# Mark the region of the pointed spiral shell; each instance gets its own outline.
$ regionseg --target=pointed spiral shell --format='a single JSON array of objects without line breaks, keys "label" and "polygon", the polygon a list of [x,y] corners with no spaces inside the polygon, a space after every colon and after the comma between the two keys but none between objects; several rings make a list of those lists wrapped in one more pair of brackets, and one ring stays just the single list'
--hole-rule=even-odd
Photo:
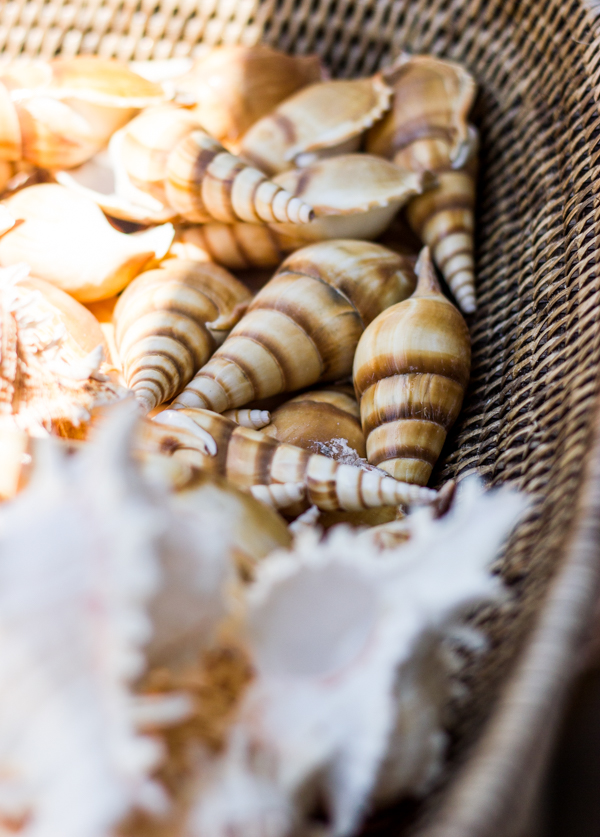
[{"label": "pointed spiral shell", "polygon": [[202,407],[221,412],[282,392],[298,390],[320,381],[335,381],[349,375],[357,342],[365,326],[384,308],[409,296],[414,280],[409,260],[379,245],[365,242],[339,240],[316,244],[298,251],[282,264],[279,270],[254,298],[245,315],[210,361],[198,373],[176,400],[174,407]]},{"label": "pointed spiral shell", "polygon": [[127,384],[134,391],[139,402],[148,411],[173,398],[205,362],[243,312],[250,299],[250,292],[224,269],[216,265],[174,260],[168,260],[161,268],[141,274],[128,287],[119,299],[114,313],[115,337]]},{"label": "pointed spiral shell", "polygon": [[365,433],[368,461],[400,480],[425,486],[442,448],[448,431],[458,416],[470,375],[470,341],[468,329],[461,314],[442,294],[434,272],[429,250],[424,249],[417,265],[418,287],[410,298],[386,310],[368,326],[358,344],[353,371],[355,389],[360,398],[361,421]]},{"label": "pointed spiral shell", "polygon": [[429,489],[396,481],[375,470],[367,471],[352,465],[341,464],[329,458],[292,445],[283,444],[256,431],[239,426],[222,416],[206,410],[183,409],[178,411],[166,410],[144,424],[140,444],[147,449],[177,456],[197,468],[225,477],[238,487],[248,491],[254,486],[269,486],[274,483],[283,485],[291,483],[305,485],[308,502],[324,510],[357,510],[381,506],[418,503],[427,504],[435,501],[437,493]]}]

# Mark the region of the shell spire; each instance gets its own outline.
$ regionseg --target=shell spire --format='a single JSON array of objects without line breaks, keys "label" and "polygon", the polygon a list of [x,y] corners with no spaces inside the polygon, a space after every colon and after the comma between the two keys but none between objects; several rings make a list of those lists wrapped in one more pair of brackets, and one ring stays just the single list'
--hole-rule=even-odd
[{"label": "shell spire", "polygon": [[386,310],[368,326],[358,344],[353,371],[355,389],[360,399],[361,420],[366,439],[368,461],[399,479],[422,485],[426,484],[444,443],[448,431],[458,416],[470,375],[470,339],[466,323],[457,309],[442,295],[434,270],[429,250],[425,247],[417,263],[418,283],[415,292],[410,298]]},{"label": "shell spire", "polygon": [[249,291],[223,268],[216,265],[169,259],[158,269],[143,273],[134,280],[120,297],[114,312],[115,336],[127,383],[144,409],[149,411],[175,396],[207,360],[245,310],[251,297]]},{"label": "shell spire", "polygon": [[431,504],[437,499],[437,491],[397,481],[379,472],[337,462],[331,458],[291,445],[281,443],[254,430],[239,426],[223,416],[207,410],[197,409],[184,409],[179,411],[166,410],[156,416],[154,420],[145,422],[141,434],[140,445],[147,450],[165,453],[178,457],[195,467],[226,478],[240,488],[249,491],[255,486],[292,483],[305,486],[308,502],[325,511],[343,509],[352,511],[389,505],[409,504]]},{"label": "shell spire", "polygon": [[224,343],[178,397],[173,407],[199,407],[222,412],[283,392],[298,390],[320,381],[337,381],[350,374],[355,349],[364,327],[386,307],[406,298],[414,288],[415,281],[411,266],[406,259],[379,245],[358,241],[338,240],[311,245],[298,251],[282,264],[279,270],[251,302],[247,312]]}]

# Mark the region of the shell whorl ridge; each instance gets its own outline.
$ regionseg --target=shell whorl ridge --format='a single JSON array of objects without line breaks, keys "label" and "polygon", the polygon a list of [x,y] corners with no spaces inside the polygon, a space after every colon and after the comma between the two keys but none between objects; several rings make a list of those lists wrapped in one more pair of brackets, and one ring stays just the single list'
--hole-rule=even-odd
[{"label": "shell whorl ridge", "polygon": [[216,265],[169,259],[161,268],[141,274],[127,288],[120,298],[114,312],[115,336],[127,383],[144,409],[149,411],[174,397],[206,361],[244,311],[250,299],[250,292],[223,268]]},{"label": "shell whorl ridge", "polygon": [[336,381],[350,374],[355,349],[363,329],[385,307],[407,297],[412,289],[411,266],[407,259],[377,244],[341,240],[324,242],[304,248],[285,261],[274,276],[253,299],[246,313],[223,344],[174,402],[174,408],[199,407],[221,412],[282,392],[298,390],[320,381]]},{"label": "shell whorl ridge", "polygon": [[436,278],[429,250],[424,249],[417,265],[418,281],[416,292],[410,298],[384,311],[365,331],[357,348],[353,370],[355,389],[360,398],[361,419],[367,442],[367,460],[400,480],[425,485],[440,453],[448,431],[458,415],[470,375],[470,340],[467,326],[458,310],[442,294]]},{"label": "shell whorl ridge", "polygon": [[268,486],[272,484],[303,484],[308,501],[322,510],[344,509],[351,511],[388,505],[411,504],[429,504],[437,499],[437,491],[400,482],[375,470],[367,471],[353,465],[341,464],[332,459],[295,446],[281,443],[252,429],[241,427],[223,416],[207,410],[184,409],[176,411],[166,410],[144,425],[141,443],[148,449],[169,454],[183,459],[194,467],[225,477],[240,488],[249,491],[254,486]]}]

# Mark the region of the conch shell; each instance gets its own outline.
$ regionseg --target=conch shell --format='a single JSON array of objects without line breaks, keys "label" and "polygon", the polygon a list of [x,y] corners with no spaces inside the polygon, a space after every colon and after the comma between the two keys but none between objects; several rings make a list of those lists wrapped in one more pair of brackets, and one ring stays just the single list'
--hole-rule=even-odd
[{"label": "conch shell", "polygon": [[281,442],[301,447],[312,452],[331,456],[338,460],[342,451],[351,458],[366,458],[366,448],[360,420],[360,410],[351,386],[339,386],[306,392],[286,402],[271,413],[270,423],[262,429],[262,433]]},{"label": "conch shell", "polygon": [[7,123],[0,131],[0,157],[12,160],[22,159],[45,168],[69,168],[81,164],[104,146],[112,134],[129,120],[139,109],[164,102],[167,96],[161,87],[140,77],[119,61],[86,56],[44,61],[18,61],[5,68],[0,76],[0,114]]},{"label": "conch shell", "polygon": [[378,120],[389,109],[392,91],[378,73],[369,78],[320,82],[304,88],[280,104],[272,113],[255,123],[244,135],[239,146],[239,153],[268,174],[273,174],[303,163],[322,152],[329,154],[357,150],[361,134]]},{"label": "conch shell", "polygon": [[337,240],[313,245],[291,255],[251,302],[247,312],[223,344],[177,398],[173,407],[202,407],[220,412],[283,392],[297,390],[321,381],[337,381],[349,374],[358,340],[366,325],[385,308],[407,297],[412,291],[414,279],[410,260],[376,244],[356,241]]},{"label": "conch shell", "polygon": [[192,69],[185,75],[174,80],[175,88],[192,94],[197,102],[192,111],[209,134],[229,148],[234,148],[246,130],[262,117],[267,115],[281,102],[307,85],[320,81],[324,71],[317,55],[291,56],[265,45],[260,44],[255,46],[233,45],[216,47],[194,62]]},{"label": "conch shell", "polygon": [[154,259],[161,259],[169,249],[174,232],[170,223],[133,236],[119,233],[108,222],[99,208],[92,202],[57,184],[41,184],[27,188],[9,197],[3,204],[20,223],[0,238],[0,264],[6,267],[26,260],[35,275],[66,291],[80,301],[94,301],[110,297],[120,291]]},{"label": "conch shell", "polygon": [[471,354],[469,333],[461,313],[443,296],[437,280],[428,248],[422,252],[417,265],[418,283],[414,294],[408,299],[384,311],[365,330],[356,349],[353,373],[355,389],[360,398],[361,419],[367,442],[368,461],[401,480],[422,485],[426,484],[444,443],[448,431],[458,416],[469,379]]},{"label": "conch shell", "polygon": [[[44,294],[44,284],[31,279],[28,287],[24,284],[28,271],[25,265],[0,270],[0,421],[8,427],[22,429],[34,435],[44,435],[51,431],[68,436],[81,434],[79,428],[89,421],[92,410],[96,407],[121,398],[125,392],[99,372],[103,358],[102,335],[90,321],[91,315],[84,309],[79,310],[80,322],[75,324],[77,303],[72,299],[67,303],[60,296],[60,292]],[[85,352],[97,338],[98,343],[91,351]],[[86,335],[86,323],[92,327]]]},{"label": "conch shell", "polygon": [[348,509],[357,510],[385,505],[414,504],[429,504],[437,498],[437,492],[397,481],[375,470],[368,471],[352,465],[341,464],[330,458],[279,442],[251,429],[239,426],[225,417],[206,410],[183,409],[162,411],[151,421],[146,421],[141,429],[139,444],[141,448],[149,451],[170,454],[199,469],[226,478],[241,489],[248,490],[257,485],[286,484],[300,484],[305,486],[309,502],[324,510]]},{"label": "conch shell", "polygon": [[298,199],[294,198],[268,179],[266,175],[231,154],[219,143],[206,133],[196,118],[190,112],[172,107],[164,107],[145,111],[124,128],[121,149],[122,163],[129,178],[136,187],[147,192],[188,220],[196,223],[216,220],[229,223],[241,220],[256,223],[271,221],[283,221],[293,223],[305,223],[313,217],[311,208]]},{"label": "conch shell", "polygon": [[461,309],[467,313],[475,311],[473,244],[477,131],[466,122],[476,94],[474,78],[461,65],[428,56],[403,56],[398,63],[387,72],[386,78],[394,87],[393,109],[367,134],[368,152],[391,158],[399,165],[415,171],[436,173],[437,184],[425,197],[412,200],[407,208],[407,217],[414,230],[431,249],[434,260],[441,270]]},{"label": "conch shell", "polygon": [[173,398],[206,362],[244,312],[251,298],[250,292],[223,268],[216,265],[169,259],[159,268],[141,274],[129,285],[119,299],[114,312],[115,337],[127,384],[135,393],[140,404],[148,411]]}]

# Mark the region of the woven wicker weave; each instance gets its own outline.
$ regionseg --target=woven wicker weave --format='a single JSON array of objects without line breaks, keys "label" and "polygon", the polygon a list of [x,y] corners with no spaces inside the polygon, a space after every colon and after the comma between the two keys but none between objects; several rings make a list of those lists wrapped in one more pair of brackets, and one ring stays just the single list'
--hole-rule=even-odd
[{"label": "woven wicker weave", "polygon": [[[371,72],[404,48],[429,52],[464,62],[482,86],[474,117],[483,135],[477,253],[479,309],[472,321],[473,377],[464,413],[450,441],[440,477],[478,472],[493,483],[509,482],[536,494],[535,509],[509,545],[500,568],[515,597],[499,612],[479,614],[493,640],[491,653],[469,673],[472,700],[456,716],[458,742],[472,741],[525,638],[529,644],[464,771],[430,806],[429,824],[419,826],[436,837],[517,834],[531,793],[524,793],[524,778],[533,789],[553,718],[572,667],[573,649],[587,622],[597,580],[596,546],[600,538],[600,451],[596,413],[600,351],[600,180],[600,118],[598,107],[600,68],[600,3],[592,0],[301,0],[59,0],[0,0],[0,51],[4,56],[88,52],[130,60],[195,55],[207,44],[263,41],[293,52],[318,51],[336,76]],[[557,578],[548,598],[551,577]]]}]

